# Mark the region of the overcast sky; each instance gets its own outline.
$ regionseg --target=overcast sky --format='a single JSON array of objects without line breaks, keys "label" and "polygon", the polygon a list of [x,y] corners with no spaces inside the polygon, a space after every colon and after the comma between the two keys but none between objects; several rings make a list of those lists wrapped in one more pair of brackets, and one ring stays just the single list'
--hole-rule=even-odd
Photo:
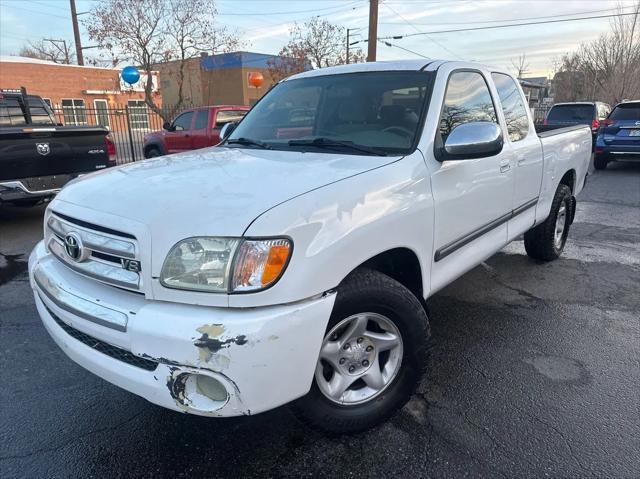
[{"label": "overcast sky", "polygon": [[[416,54],[405,51],[401,47],[427,57],[472,60],[507,67],[522,53],[526,53],[531,76],[546,75],[552,71],[554,59],[609,30],[609,18],[586,20],[485,30],[421,35],[390,41],[398,48],[378,44],[378,60],[416,58]],[[618,2],[630,12],[635,0],[380,0],[378,37],[502,24],[504,20],[542,21],[614,14]],[[289,30],[295,21],[303,22],[315,14],[347,28],[359,28],[360,38],[366,38],[368,21],[368,0],[216,0],[220,23],[237,30],[246,44],[245,50],[266,53],[276,53],[287,40]],[[27,41],[44,37],[65,39],[72,43],[73,37],[68,0],[0,0],[0,55],[16,54]],[[76,0],[77,11],[89,11],[96,0]],[[84,46],[92,44],[81,27]]]}]

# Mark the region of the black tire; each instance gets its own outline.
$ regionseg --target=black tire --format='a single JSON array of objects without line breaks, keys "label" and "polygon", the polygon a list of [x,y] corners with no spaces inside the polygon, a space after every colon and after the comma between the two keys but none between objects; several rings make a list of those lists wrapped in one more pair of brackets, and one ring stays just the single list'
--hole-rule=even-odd
[{"label": "black tire", "polygon": [[603,170],[607,167],[608,161],[607,159],[601,156],[595,156],[594,159],[594,168],[597,170]]},{"label": "black tire", "polygon": [[331,401],[320,391],[315,376],[309,393],[296,401],[291,405],[294,412],[299,419],[311,427],[332,434],[346,434],[364,431],[382,422],[406,403],[415,390],[423,374],[427,364],[430,329],[428,318],[424,307],[414,294],[397,281],[379,272],[366,269],[360,269],[350,275],[338,288],[336,300],[328,326],[327,333],[339,322],[355,314],[368,312],[383,315],[394,323],[402,338],[403,352],[399,368],[396,375],[386,388],[378,395],[363,403],[355,405],[341,405]]},{"label": "black tire", "polygon": [[151,147],[147,149],[145,153],[146,153],[145,157],[147,158],[151,158],[155,157],[162,156],[162,154],[160,150],[158,148],[154,147]]},{"label": "black tire", "polygon": [[[571,193],[570,188],[563,184],[560,184],[556,192],[551,206],[551,210],[549,216],[545,221],[526,232],[524,236],[524,243],[527,254],[532,258],[544,261],[551,261],[557,259],[560,255],[565,246],[575,206]],[[556,243],[555,237],[556,229],[556,223],[560,210],[563,205],[565,209],[564,222],[564,228],[562,232],[560,244]]]}]

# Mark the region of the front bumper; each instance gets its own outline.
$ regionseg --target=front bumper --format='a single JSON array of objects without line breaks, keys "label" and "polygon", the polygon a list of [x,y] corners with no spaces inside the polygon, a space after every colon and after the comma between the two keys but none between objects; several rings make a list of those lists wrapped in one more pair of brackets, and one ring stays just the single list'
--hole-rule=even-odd
[{"label": "front bumper", "polygon": [[64,185],[79,175],[75,174],[64,174],[62,175],[56,175],[41,177],[26,178],[17,180],[0,181],[0,202],[8,202],[32,199],[48,198],[52,197],[58,193]]},{"label": "front bumper", "polygon": [[[310,388],[321,343],[335,299],[334,293],[296,303],[269,307],[240,309],[196,306],[148,300],[142,295],[101,284],[72,271],[46,251],[42,242],[36,246],[29,259],[29,276],[39,314],[49,334],[70,358],[91,372],[116,385],[161,406],[178,411],[208,416],[233,416],[254,414],[282,405],[306,394]],[[211,394],[211,383],[218,388]]]}]

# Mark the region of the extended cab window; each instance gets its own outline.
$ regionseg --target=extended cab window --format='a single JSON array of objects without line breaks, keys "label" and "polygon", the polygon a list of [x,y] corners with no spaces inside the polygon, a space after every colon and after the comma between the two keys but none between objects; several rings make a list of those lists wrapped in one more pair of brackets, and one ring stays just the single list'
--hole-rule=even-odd
[{"label": "extended cab window", "polygon": [[492,77],[494,81],[502,107],[509,137],[512,143],[523,139],[527,136],[529,128],[529,122],[525,105],[524,104],[518,87],[513,79],[509,76],[505,74],[493,73]]},{"label": "extended cab window", "polygon": [[173,125],[175,131],[179,131],[190,130],[194,112],[190,111],[182,114],[174,120]]},{"label": "extended cab window", "polygon": [[198,130],[205,129],[207,126],[209,114],[209,110],[198,110],[196,116],[194,130]]},{"label": "extended cab window", "polygon": [[272,89],[248,114],[231,135],[226,144],[233,145],[234,140],[243,139],[258,140],[271,148],[302,151],[313,150],[321,153],[386,154],[405,154],[411,151],[421,130],[421,119],[427,99],[430,95],[432,73],[416,71],[378,71],[315,76],[284,81]]},{"label": "extended cab window", "polygon": [[440,133],[443,143],[453,129],[462,124],[473,122],[490,122],[497,123],[497,118],[491,95],[483,76],[479,72],[471,71],[459,71],[452,74],[449,79],[440,121]]},{"label": "extended cab window", "polygon": [[238,122],[246,115],[247,111],[243,110],[222,110],[217,112],[216,121],[216,128],[222,128],[226,123],[233,122]]}]

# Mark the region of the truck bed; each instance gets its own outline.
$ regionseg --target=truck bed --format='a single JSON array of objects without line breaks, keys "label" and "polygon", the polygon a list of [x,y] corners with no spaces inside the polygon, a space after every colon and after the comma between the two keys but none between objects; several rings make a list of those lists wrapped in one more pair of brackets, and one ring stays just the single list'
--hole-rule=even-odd
[{"label": "truck bed", "polygon": [[101,127],[47,126],[34,126],[32,127],[6,127],[0,128],[0,181],[64,174],[85,173],[108,167],[108,156],[105,144],[105,137],[109,131]]}]

